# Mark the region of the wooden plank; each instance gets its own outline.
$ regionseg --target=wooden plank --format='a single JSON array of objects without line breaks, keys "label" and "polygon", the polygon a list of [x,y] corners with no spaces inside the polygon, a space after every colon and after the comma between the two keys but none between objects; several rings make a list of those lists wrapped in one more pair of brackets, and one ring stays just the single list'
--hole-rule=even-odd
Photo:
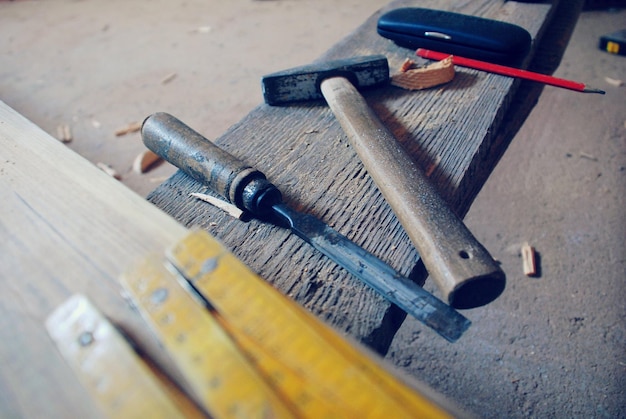
[{"label": "wooden plank", "polygon": [[[259,106],[216,141],[228,151],[260,169],[282,190],[288,203],[298,209],[315,215],[405,274],[419,281],[425,280],[415,250],[348,143],[339,125],[324,103],[316,102],[283,107]],[[433,168],[431,178],[456,212],[463,216],[505,147],[507,141],[494,142],[518,85],[517,81],[468,69],[460,69],[453,83],[433,90],[409,92],[392,87],[365,92],[365,96],[370,105],[420,165]],[[346,331],[380,352],[384,352],[405,316],[345,272],[285,231],[254,221],[243,223],[187,197],[194,192],[205,192],[204,188],[179,172],[148,196],[150,200],[186,225],[198,224],[220,238],[237,256],[281,290],[341,330]],[[391,68],[399,68],[407,57],[414,58],[413,51],[400,48],[375,33],[377,18],[388,9],[404,6],[430,7],[503,20],[520,25],[530,32],[536,43],[551,16],[552,6],[547,4],[504,3],[498,0],[464,1],[404,0],[394,2],[373,16],[348,37],[320,57],[319,61],[368,54],[385,54],[389,59]],[[184,121],[186,115],[175,115]]]},{"label": "wooden plank", "polygon": [[135,260],[149,252],[162,251],[183,236],[188,231],[174,220],[111,178],[4,104],[0,102],[0,244],[0,358],[2,365],[0,372],[0,417],[93,417],[95,409],[88,396],[56,350],[45,329],[44,320],[53,310],[73,293],[84,293],[109,317],[119,324],[163,363],[165,358],[139,318],[121,298],[118,277]]}]

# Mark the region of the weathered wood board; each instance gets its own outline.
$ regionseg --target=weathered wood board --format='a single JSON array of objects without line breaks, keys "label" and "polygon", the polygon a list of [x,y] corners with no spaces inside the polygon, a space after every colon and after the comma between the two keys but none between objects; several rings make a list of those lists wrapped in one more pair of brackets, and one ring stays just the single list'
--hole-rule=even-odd
[{"label": "weathered wood board", "polygon": [[[416,281],[424,281],[424,276],[413,246],[348,143],[338,123],[322,101],[281,107],[259,106],[215,142],[228,151],[264,172],[282,191],[288,203],[299,210],[313,214]],[[520,124],[508,111],[520,82],[511,79],[468,69],[458,69],[456,77],[450,84],[434,89],[412,92],[390,87],[364,92],[366,100],[418,163],[425,168],[435,164],[431,179],[459,216],[464,215],[512,137],[510,127]],[[200,225],[216,236],[242,260],[276,287],[339,329],[345,331],[379,351],[384,353],[405,315],[357,280],[286,231],[253,220],[246,223],[233,219],[216,209],[189,196],[193,192],[207,192],[206,188],[178,172],[149,195],[148,199],[187,226]],[[414,57],[414,52],[397,46],[390,41],[377,35],[375,28],[378,17],[388,9],[404,6],[417,6],[448,10],[506,21],[523,26],[533,37],[533,51],[552,15],[554,6],[549,4],[528,4],[495,0],[467,1],[405,1],[394,1],[321,57],[319,61],[369,54],[387,55],[393,72],[408,57]],[[536,94],[516,106],[529,109],[537,98]],[[184,121],[186,115],[174,115]],[[526,65],[533,58],[530,52]]]}]

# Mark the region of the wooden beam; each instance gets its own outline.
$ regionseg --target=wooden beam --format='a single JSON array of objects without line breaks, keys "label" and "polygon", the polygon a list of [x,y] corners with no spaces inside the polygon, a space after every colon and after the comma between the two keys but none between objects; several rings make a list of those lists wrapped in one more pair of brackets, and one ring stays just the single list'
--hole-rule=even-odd
[{"label": "wooden beam", "polygon": [[[315,216],[418,283],[424,283],[426,276],[413,245],[347,140],[336,118],[323,102],[275,106],[261,104],[214,142],[222,148],[263,172],[282,192],[286,202],[298,210]],[[373,89],[363,93],[368,104],[409,154],[415,163],[429,173],[429,178],[457,215],[464,216],[512,136],[508,128],[515,116],[508,113],[519,84],[518,80],[469,69],[458,69],[454,81],[441,87],[414,92],[393,88]],[[186,225],[197,222],[219,239],[245,263],[280,290],[338,329],[347,333],[380,353],[386,352],[405,315],[362,283],[285,230],[254,220],[244,223],[228,217],[219,210],[185,197],[207,189],[180,171],[147,196],[149,200]],[[320,62],[362,55],[385,54],[391,68],[399,68],[407,58],[428,62],[415,56],[415,51],[403,48],[377,34],[376,25],[381,14],[398,7],[424,7],[480,16],[520,25],[533,36],[533,50],[540,42],[540,36],[549,25],[553,5],[492,0],[463,1],[457,0],[394,0],[315,61]],[[524,97],[523,104],[531,109],[537,96]],[[532,51],[526,58],[526,64],[532,60]],[[187,117],[182,113],[175,115],[185,121]],[[498,135],[505,129],[507,136]]]}]

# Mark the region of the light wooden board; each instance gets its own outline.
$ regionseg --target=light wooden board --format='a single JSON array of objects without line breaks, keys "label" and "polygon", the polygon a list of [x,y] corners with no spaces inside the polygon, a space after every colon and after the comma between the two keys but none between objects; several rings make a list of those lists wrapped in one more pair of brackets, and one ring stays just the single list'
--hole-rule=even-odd
[{"label": "light wooden board", "polygon": [[93,417],[94,407],[88,401],[87,394],[62,359],[45,330],[45,318],[72,293],[84,293],[110,317],[121,324],[156,354],[160,352],[138,317],[121,298],[118,277],[133,261],[149,252],[161,251],[184,236],[187,230],[171,218],[73,152],[0,101],[0,235],[0,397],[0,417]]},{"label": "light wooden board", "polygon": [[[410,275],[419,282],[425,279],[413,246],[348,143],[337,121],[322,101],[282,107],[259,106],[215,142],[262,171],[281,189],[289,205],[320,218],[406,275]],[[364,92],[366,100],[423,169],[436,164],[431,177],[440,191],[459,215],[463,216],[512,137],[510,131],[501,137],[498,132],[523,120],[524,116],[507,114],[519,83],[511,79],[467,69],[459,69],[452,84],[429,90],[411,92],[392,87]],[[405,315],[354,278],[286,231],[254,221],[246,223],[233,219],[213,208],[188,197],[192,192],[206,192],[205,188],[179,172],[149,195],[150,200],[186,225],[200,224],[223,241],[237,256],[277,287],[324,319],[381,352],[385,352]],[[551,16],[552,6],[548,4],[529,4],[496,0],[464,1],[405,0],[393,2],[321,57],[318,61],[372,54],[385,54],[392,69],[398,68],[407,57],[414,57],[414,51],[398,47],[390,41],[377,35],[375,28],[378,17],[389,9],[404,6],[430,7],[507,21],[525,27],[537,42]],[[532,107],[537,96],[528,96],[523,104]],[[185,121],[185,114],[177,114],[179,118]]]}]

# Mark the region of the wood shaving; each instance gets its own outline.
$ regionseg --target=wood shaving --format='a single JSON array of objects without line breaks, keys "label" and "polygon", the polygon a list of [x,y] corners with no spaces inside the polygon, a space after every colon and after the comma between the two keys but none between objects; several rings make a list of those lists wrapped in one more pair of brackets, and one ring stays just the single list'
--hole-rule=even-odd
[{"label": "wood shaving", "polygon": [[434,172],[438,166],[441,160],[441,159],[438,155],[433,162],[427,167],[425,171],[425,175],[426,177],[430,177]]},{"label": "wood shaving", "polygon": [[138,155],[135,159],[133,163],[133,171],[139,174],[145,173],[146,172],[157,164],[157,163],[162,161],[162,158],[150,150],[145,150]]},{"label": "wood shaving", "polygon": [[416,64],[414,61],[407,57],[399,69],[399,71],[400,73],[404,73],[411,69],[416,68]]},{"label": "wood shaving", "polygon": [[455,72],[454,66],[452,62],[452,56],[442,60],[431,64],[423,68],[409,69],[404,72],[400,72],[392,76],[391,81],[392,85],[409,90],[419,90],[429,88],[449,82],[454,78]]},{"label": "wood shaving", "polygon": [[202,33],[208,33],[212,30],[211,26],[206,25],[208,26],[201,26],[191,30],[191,32]]},{"label": "wood shaving", "polygon": [[237,219],[242,219],[243,215],[243,211],[234,205],[228,202],[210,195],[199,193],[192,193],[189,195],[211,204],[220,209],[224,211],[231,216]]},{"label": "wood shaving", "polygon": [[160,83],[162,84],[166,84],[170,82],[176,78],[177,77],[177,73],[170,73],[162,79]]},{"label": "wood shaving", "polygon": [[62,125],[57,126],[57,137],[60,141],[64,143],[68,143],[72,141],[72,135],[71,131],[70,126],[66,124],[62,124]]},{"label": "wood shaving", "polygon": [[590,154],[584,152],[580,152],[579,154],[580,158],[588,159],[589,160],[594,161],[598,161],[598,158]]},{"label": "wood shaving", "polygon": [[118,180],[122,179],[118,172],[109,165],[101,162],[99,162],[95,165],[99,168],[104,172],[110,176]]},{"label": "wood shaving", "polygon": [[537,274],[536,260],[535,249],[528,244],[527,242],[522,245],[521,251],[523,263],[523,271],[526,276],[536,276]]},{"label": "wood shaving", "polygon": [[150,178],[149,181],[149,182],[154,183],[161,183],[168,179],[170,177],[168,176],[161,176],[159,177]]},{"label": "wood shaving", "polygon": [[143,122],[133,122],[115,131],[115,135],[118,136],[122,136],[130,133],[137,132],[141,129],[142,123]]},{"label": "wood shaving", "polygon": [[620,86],[624,85],[624,82],[622,80],[618,79],[614,79],[609,77],[605,77],[605,81],[609,84],[616,87],[620,87]]}]

